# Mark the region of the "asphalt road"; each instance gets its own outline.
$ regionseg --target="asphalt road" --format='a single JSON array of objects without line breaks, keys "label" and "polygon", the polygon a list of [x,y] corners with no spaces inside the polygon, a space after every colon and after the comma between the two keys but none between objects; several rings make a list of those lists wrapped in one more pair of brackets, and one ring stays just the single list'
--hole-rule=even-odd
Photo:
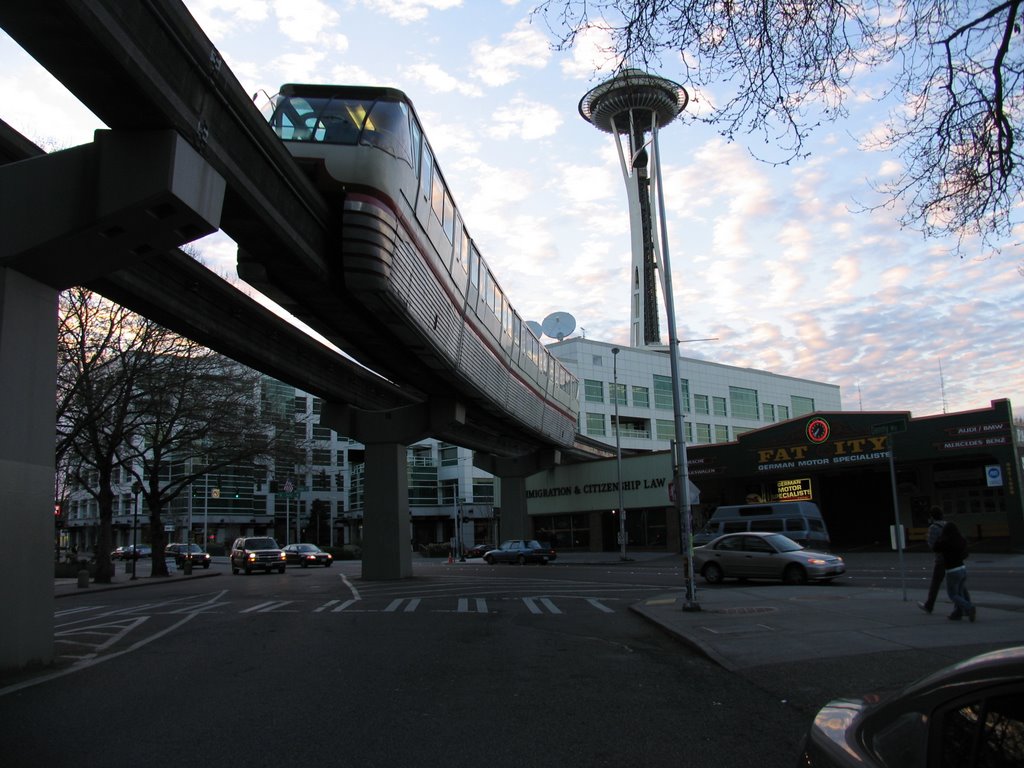
[{"label": "asphalt road", "polygon": [[[358,564],[340,563],[329,569],[291,569],[284,575],[234,576],[220,563],[211,568],[212,578],[75,596],[57,601],[56,638],[61,661],[54,670],[0,683],[4,766],[159,766],[180,764],[418,766],[582,766],[793,767],[800,739],[818,708],[832,698],[903,684],[950,661],[937,654],[887,654],[727,672],[659,631],[629,611],[629,604],[679,583],[679,570],[671,563],[527,567],[417,562],[414,579],[398,582],[362,582]],[[857,578],[893,579],[885,566]],[[995,575],[1019,590],[1019,574]]]}]

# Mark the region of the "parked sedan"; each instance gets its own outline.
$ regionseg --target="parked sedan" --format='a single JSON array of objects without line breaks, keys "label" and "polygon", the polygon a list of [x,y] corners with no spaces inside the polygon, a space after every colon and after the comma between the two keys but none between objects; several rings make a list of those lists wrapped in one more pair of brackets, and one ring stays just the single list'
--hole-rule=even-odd
[{"label": "parked sedan", "polygon": [[693,548],[694,571],[702,575],[708,583],[717,584],[726,578],[782,580],[785,584],[803,584],[809,581],[828,581],[845,572],[845,564],[842,558],[836,555],[808,550],[782,534],[749,532],[723,535],[703,546]]},{"label": "parked sedan", "polygon": [[152,550],[150,546],[144,545],[128,545],[123,547],[119,547],[113,552],[120,550],[119,559],[129,560],[150,557]]},{"label": "parked sedan", "polygon": [[557,557],[555,550],[542,544],[535,540],[509,540],[502,543],[500,547],[486,552],[483,557],[484,561],[489,564],[501,562],[524,564],[528,562],[535,562],[546,564]]},{"label": "parked sedan", "polygon": [[881,768],[885,766],[974,766],[996,768],[1024,765],[1024,645],[982,654],[941,670],[892,695],[836,700],[822,708],[805,740],[799,765],[809,768]]},{"label": "parked sedan", "polygon": [[200,566],[204,568],[209,568],[212,559],[210,555],[202,550],[197,544],[173,543],[165,546],[165,557],[173,557],[178,568],[184,567],[185,559],[191,559],[193,567]]},{"label": "parked sedan", "polygon": [[488,552],[496,548],[492,544],[477,544],[467,549],[464,554],[466,558],[483,557]]},{"label": "parked sedan", "polygon": [[329,553],[322,550],[315,545],[307,543],[288,544],[283,549],[289,565],[300,565],[305,568],[311,565],[321,565],[329,568],[333,562],[333,556]]}]

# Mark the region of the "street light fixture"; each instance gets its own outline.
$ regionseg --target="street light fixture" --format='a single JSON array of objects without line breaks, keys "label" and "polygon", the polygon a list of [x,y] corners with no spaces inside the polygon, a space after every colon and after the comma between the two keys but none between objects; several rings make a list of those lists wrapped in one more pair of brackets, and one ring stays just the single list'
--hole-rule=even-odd
[{"label": "street light fixture", "polygon": [[619,520],[620,559],[624,561],[628,559],[626,550],[627,546],[626,525],[625,521],[626,513],[624,506],[622,482],[622,463],[621,448],[618,387],[617,374],[617,358],[620,351],[619,347],[613,347],[611,351],[613,356],[613,398],[615,410],[616,467],[617,475],[618,502]]}]

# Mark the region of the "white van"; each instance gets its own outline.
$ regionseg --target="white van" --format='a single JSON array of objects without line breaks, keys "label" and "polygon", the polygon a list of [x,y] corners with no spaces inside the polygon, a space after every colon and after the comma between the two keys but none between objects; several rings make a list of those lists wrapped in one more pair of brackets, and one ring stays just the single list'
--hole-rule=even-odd
[{"label": "white van", "polygon": [[724,505],[717,508],[703,528],[693,535],[693,546],[703,545],[723,534],[748,531],[779,532],[809,549],[828,549],[831,542],[819,508],[813,502],[799,501],[740,505]]}]

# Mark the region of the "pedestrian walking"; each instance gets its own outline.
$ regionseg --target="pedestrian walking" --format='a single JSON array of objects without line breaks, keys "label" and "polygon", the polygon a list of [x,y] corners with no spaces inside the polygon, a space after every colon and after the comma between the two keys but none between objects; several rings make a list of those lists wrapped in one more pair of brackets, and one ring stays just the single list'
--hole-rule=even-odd
[{"label": "pedestrian walking", "polygon": [[947,593],[954,605],[953,612],[947,617],[952,620],[960,620],[965,614],[972,623],[976,618],[976,608],[972,603],[966,586],[967,572],[965,561],[968,553],[966,540],[952,521],[945,523],[934,549],[942,555],[944,564]]},{"label": "pedestrian walking", "polygon": [[934,505],[929,512],[929,525],[927,531],[926,542],[929,550],[934,553],[933,569],[927,597],[925,601],[918,603],[918,607],[930,614],[934,608],[939,589],[945,576],[945,566],[942,555],[934,549],[945,524],[942,509]]}]

